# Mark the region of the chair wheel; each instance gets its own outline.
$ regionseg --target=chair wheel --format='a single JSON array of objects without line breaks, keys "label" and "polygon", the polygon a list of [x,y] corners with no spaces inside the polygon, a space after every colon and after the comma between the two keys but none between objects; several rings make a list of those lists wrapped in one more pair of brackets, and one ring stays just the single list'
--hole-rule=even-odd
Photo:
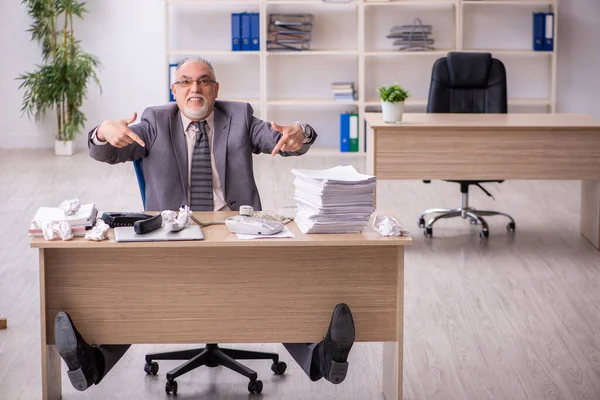
[{"label": "chair wheel", "polygon": [[253,394],[260,394],[262,391],[263,387],[263,383],[261,380],[258,380],[254,381],[250,381],[248,385],[248,391]]},{"label": "chair wheel", "polygon": [[157,362],[153,362],[149,363],[146,363],[144,366],[144,371],[149,375],[155,375],[157,374],[159,370],[159,366]]},{"label": "chair wheel", "polygon": [[170,394],[172,391],[173,395],[177,395],[178,385],[176,381],[172,381],[172,382],[167,381],[166,383],[165,390],[166,394]]},{"label": "chair wheel", "polygon": [[271,370],[277,375],[281,375],[284,374],[287,368],[287,366],[285,362],[276,362],[278,363],[273,362],[271,366]]},{"label": "chair wheel", "polygon": [[423,232],[424,232],[424,236],[427,237],[432,237],[432,228],[430,227],[426,227]]},{"label": "chair wheel", "polygon": [[487,230],[482,230],[479,235],[481,239],[487,239],[489,236],[489,231]]},{"label": "chair wheel", "polygon": [[418,221],[418,225],[420,228],[424,228],[425,226],[425,220],[424,218],[420,218]]},{"label": "chair wheel", "polygon": [[506,226],[507,231],[510,232],[515,232],[516,226],[517,225],[513,222],[509,222]]}]

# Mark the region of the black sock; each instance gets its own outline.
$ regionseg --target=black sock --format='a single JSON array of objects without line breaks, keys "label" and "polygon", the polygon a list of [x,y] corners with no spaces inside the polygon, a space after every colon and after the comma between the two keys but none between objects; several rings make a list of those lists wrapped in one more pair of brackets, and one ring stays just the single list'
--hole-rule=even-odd
[{"label": "black sock", "polygon": [[319,360],[320,356],[320,350],[323,343],[321,340],[318,345],[314,347],[312,356],[313,358],[313,363],[315,360]]},{"label": "black sock", "polygon": [[105,364],[104,357],[101,351],[95,346],[91,346],[95,352],[94,355],[93,359],[96,366],[97,373],[98,375],[95,379],[94,384],[98,384],[102,379],[104,375],[105,369]]}]

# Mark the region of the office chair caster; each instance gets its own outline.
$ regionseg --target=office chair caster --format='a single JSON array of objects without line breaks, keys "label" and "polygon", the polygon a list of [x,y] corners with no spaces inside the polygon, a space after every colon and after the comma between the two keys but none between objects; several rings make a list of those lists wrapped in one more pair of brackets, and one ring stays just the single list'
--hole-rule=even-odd
[{"label": "office chair caster", "polygon": [[432,227],[426,227],[423,232],[424,232],[424,236],[427,237],[432,237]]},{"label": "office chair caster", "polygon": [[420,218],[418,221],[418,225],[420,228],[424,228],[425,226],[425,220],[424,218]]},{"label": "office chair caster", "polygon": [[284,374],[287,368],[287,366],[285,362],[276,362],[278,363],[273,362],[271,366],[271,370],[277,375],[281,375]]},{"label": "office chair caster", "polygon": [[512,233],[515,232],[516,226],[515,222],[509,222],[506,226],[507,231]]},{"label": "office chair caster", "polygon": [[479,236],[480,236],[481,239],[487,239],[489,236],[489,231],[486,229],[485,229],[481,231]]},{"label": "office chair caster", "polygon": [[152,362],[150,363],[146,363],[144,366],[144,371],[149,375],[155,375],[158,373],[159,367],[158,363],[156,362]]},{"label": "office chair caster", "polygon": [[[172,391],[173,395],[177,395],[177,393],[178,385],[176,381],[167,381],[165,387],[165,391],[167,395],[171,393]],[[262,384],[261,387],[262,389]]]},{"label": "office chair caster", "polygon": [[248,391],[252,394],[260,394],[262,391],[263,387],[263,383],[261,380],[258,380],[254,381],[250,381],[248,385]]}]

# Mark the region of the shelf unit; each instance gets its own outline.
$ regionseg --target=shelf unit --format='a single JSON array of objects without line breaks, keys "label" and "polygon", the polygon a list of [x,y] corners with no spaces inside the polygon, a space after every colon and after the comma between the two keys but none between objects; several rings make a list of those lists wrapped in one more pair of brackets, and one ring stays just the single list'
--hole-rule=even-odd
[{"label": "shelf unit", "polygon": [[[343,112],[358,112],[360,122],[365,111],[377,111],[381,106],[375,89],[382,84],[397,82],[409,89],[411,96],[406,102],[407,112],[425,112],[432,62],[452,51],[473,51],[490,52],[505,63],[508,75],[509,112],[555,112],[556,94],[557,0],[354,0],[349,2],[308,0],[165,0],[166,53],[169,64],[187,56],[197,55],[209,59],[214,65],[221,87],[218,98],[252,103],[258,118],[285,123],[301,120],[311,123],[320,134],[317,146],[324,147],[327,154],[339,147],[339,114]],[[310,51],[266,51],[268,14],[276,12],[309,12],[315,15],[312,44]],[[411,23],[414,17],[420,17],[424,24],[432,24],[436,50],[417,52],[401,52],[392,47],[393,40],[384,37],[392,26]],[[244,11],[260,13],[260,51],[231,51],[231,13]],[[540,52],[531,50],[533,11],[554,11],[554,52]],[[335,102],[329,86],[333,81],[354,81],[358,100],[352,102]],[[364,123],[359,125],[359,153],[364,151]]]}]

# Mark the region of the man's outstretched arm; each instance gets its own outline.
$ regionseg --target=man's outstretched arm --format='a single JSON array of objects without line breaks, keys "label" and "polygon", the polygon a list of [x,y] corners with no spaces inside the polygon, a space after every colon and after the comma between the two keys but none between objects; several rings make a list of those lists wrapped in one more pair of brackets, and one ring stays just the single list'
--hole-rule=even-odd
[{"label": "man's outstretched arm", "polygon": [[143,114],[140,123],[129,126],[138,117],[136,112],[131,118],[120,120],[108,120],[103,122],[89,133],[89,139],[88,143],[90,156],[96,160],[113,164],[129,161],[142,158],[146,156],[154,137],[154,113],[148,109]]}]

